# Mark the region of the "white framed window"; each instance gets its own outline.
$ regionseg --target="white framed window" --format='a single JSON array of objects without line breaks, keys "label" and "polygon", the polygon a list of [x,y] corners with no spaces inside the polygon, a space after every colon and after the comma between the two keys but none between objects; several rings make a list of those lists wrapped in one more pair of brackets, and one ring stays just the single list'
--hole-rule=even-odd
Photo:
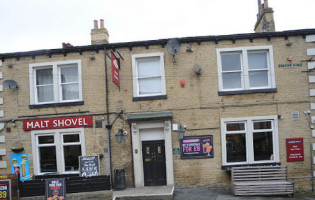
[{"label": "white framed window", "polygon": [[132,59],[133,81],[133,89],[134,97],[144,97],[153,96],[166,95],[165,81],[164,60],[164,53],[151,53],[149,54],[142,54],[132,55]]},{"label": "white framed window", "polygon": [[74,129],[67,129],[45,130],[32,131],[33,154],[34,172],[36,175],[40,175],[48,173],[79,173],[79,156],[85,155],[84,128],[76,128]]},{"label": "white framed window", "polygon": [[273,50],[272,46],[259,46],[257,47],[249,47],[229,48],[217,49],[218,76],[219,78],[219,91],[230,91],[247,90],[264,89],[275,88],[274,64],[273,57]]},{"label": "white framed window", "polygon": [[230,118],[221,119],[221,133],[222,155],[222,165],[234,165],[268,163],[279,162],[279,150],[278,127],[278,120],[277,116],[258,116],[254,117]]},{"label": "white framed window", "polygon": [[43,63],[29,64],[30,90],[30,98],[31,104],[39,104],[60,103],[82,101],[82,87],[81,64],[81,60],[73,60],[71,61],[66,61]]}]

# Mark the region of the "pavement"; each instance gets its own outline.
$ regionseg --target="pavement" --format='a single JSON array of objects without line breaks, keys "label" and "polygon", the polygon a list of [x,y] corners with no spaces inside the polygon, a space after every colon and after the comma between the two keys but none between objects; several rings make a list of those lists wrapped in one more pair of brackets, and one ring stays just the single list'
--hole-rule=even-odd
[{"label": "pavement", "polygon": [[143,200],[149,199],[150,200],[167,200],[171,199],[178,200],[271,200],[269,199],[276,200],[315,200],[315,195],[310,192],[301,192],[297,193],[293,196],[261,196],[257,197],[243,196],[233,196],[231,190],[228,190],[203,187],[184,187],[162,186],[149,186],[151,187],[139,188],[126,188],[125,190],[117,191],[113,191],[113,200],[126,200],[130,199]]}]

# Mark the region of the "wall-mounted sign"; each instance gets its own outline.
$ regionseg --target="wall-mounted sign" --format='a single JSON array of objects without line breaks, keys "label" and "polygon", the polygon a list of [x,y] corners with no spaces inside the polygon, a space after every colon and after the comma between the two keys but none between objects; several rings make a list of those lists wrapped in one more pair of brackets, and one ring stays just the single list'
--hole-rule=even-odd
[{"label": "wall-mounted sign", "polygon": [[120,86],[120,80],[119,75],[120,63],[118,59],[117,59],[113,53],[111,55],[111,60],[112,76],[112,80],[119,88]]},{"label": "wall-mounted sign", "polygon": [[51,179],[46,179],[45,182],[45,194],[46,200],[54,200],[56,199],[61,200],[65,200],[66,198],[66,186],[65,179],[63,178],[53,178]]},{"label": "wall-mounted sign", "polygon": [[7,179],[5,180],[0,180],[0,200],[11,200],[11,180]]},{"label": "wall-mounted sign", "polygon": [[279,64],[278,67],[301,67],[302,65],[302,63],[291,63],[287,64]]},{"label": "wall-mounted sign", "polygon": [[72,117],[58,118],[44,119],[24,120],[23,121],[23,129],[27,131],[28,130],[35,130],[54,129],[72,128],[81,127],[92,127],[93,125],[93,121],[92,116],[81,116],[79,117]]},{"label": "wall-mounted sign", "polygon": [[100,173],[100,167],[99,156],[80,156],[79,159],[79,175],[83,177],[85,177],[98,176]]},{"label": "wall-mounted sign", "polygon": [[20,179],[21,181],[30,180],[29,160],[29,158],[27,152],[22,154],[12,154],[10,155],[11,171],[12,174],[20,174]]},{"label": "wall-mounted sign", "polygon": [[211,135],[208,135],[204,136],[194,136],[184,137],[184,139],[181,139],[180,142],[181,159],[186,159],[205,158],[212,158],[214,157],[213,148],[213,136]]},{"label": "wall-mounted sign", "polygon": [[180,148],[173,148],[173,155],[180,155]]},{"label": "wall-mounted sign", "polygon": [[295,161],[304,161],[304,153],[303,142],[303,138],[288,138],[290,139],[286,139],[287,156],[287,160],[288,162]]},{"label": "wall-mounted sign", "polygon": [[[9,188],[9,192],[7,192],[7,198],[4,196],[6,196],[4,191],[7,190],[5,187],[1,187],[0,190],[2,194],[2,198],[5,199],[9,199],[9,196],[11,200],[16,200],[20,199],[18,197],[17,191],[18,179],[17,175],[13,174],[1,174],[0,177],[0,186],[6,186],[7,184],[7,180],[3,180],[6,179],[10,180],[10,183],[11,187]],[[4,183],[1,181],[5,181]],[[1,200],[1,197],[0,199]]]}]

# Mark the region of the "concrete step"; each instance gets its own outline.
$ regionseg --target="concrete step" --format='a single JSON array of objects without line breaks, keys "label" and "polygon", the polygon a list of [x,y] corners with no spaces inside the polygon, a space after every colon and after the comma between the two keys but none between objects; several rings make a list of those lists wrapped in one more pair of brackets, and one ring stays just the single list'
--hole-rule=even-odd
[{"label": "concrete step", "polygon": [[113,200],[163,200],[173,200],[174,198],[174,186],[149,186],[151,187],[133,188],[128,188],[124,190],[118,191],[113,191]]}]

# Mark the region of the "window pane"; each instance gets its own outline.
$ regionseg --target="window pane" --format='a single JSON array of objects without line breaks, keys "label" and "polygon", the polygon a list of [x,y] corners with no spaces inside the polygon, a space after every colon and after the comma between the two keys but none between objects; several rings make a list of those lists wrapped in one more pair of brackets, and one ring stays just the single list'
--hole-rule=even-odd
[{"label": "window pane", "polygon": [[75,142],[80,142],[79,134],[72,134],[70,135],[63,135],[63,141],[64,143]]},{"label": "window pane", "polygon": [[246,145],[245,134],[227,134],[226,137],[226,146],[227,158],[227,162],[242,162],[246,161]]},{"label": "window pane", "polygon": [[223,84],[223,89],[233,89],[242,88],[241,77],[241,73],[224,73],[222,74]]},{"label": "window pane", "polygon": [[52,70],[53,72],[52,68],[47,68],[49,69],[40,69],[36,70],[36,85],[40,85],[53,84],[53,75]]},{"label": "window pane", "polygon": [[253,53],[248,53],[248,59],[249,69],[266,69],[268,68],[267,59],[267,52],[263,52],[255,53],[251,52]]},{"label": "window pane", "polygon": [[253,135],[254,145],[254,161],[273,160],[273,145],[272,132],[262,132],[258,133],[254,133]]},{"label": "window pane", "polygon": [[238,131],[245,130],[245,123],[228,123],[230,124],[226,124],[226,130],[229,131]]},{"label": "window pane", "polygon": [[139,79],[139,94],[155,94],[160,93],[162,92],[161,85],[161,77],[157,77],[155,78]]},{"label": "window pane", "polygon": [[160,57],[151,57],[149,58],[141,58],[137,59],[138,72],[138,76],[139,78],[144,77],[160,76],[161,75],[160,68]]},{"label": "window pane", "polygon": [[254,128],[255,130],[264,129],[271,129],[272,128],[271,125],[271,121],[266,121],[264,122],[254,122]]},{"label": "window pane", "polygon": [[53,85],[48,85],[50,86],[38,86],[37,89],[37,94],[38,102],[49,102],[54,100]]},{"label": "window pane", "polygon": [[78,157],[81,156],[81,146],[79,145],[73,145],[71,146],[64,146],[64,151],[65,167],[65,171],[78,171],[79,166]]},{"label": "window pane", "polygon": [[52,147],[39,147],[39,151],[40,167],[40,172],[57,172],[56,155],[56,151],[55,146],[50,146]]},{"label": "window pane", "polygon": [[62,100],[70,100],[79,99],[79,91],[78,84],[65,84],[63,85],[62,86]]},{"label": "window pane", "polygon": [[78,82],[78,68],[75,66],[71,67],[64,67],[60,69],[61,73],[61,82],[63,83],[74,82]]},{"label": "window pane", "polygon": [[268,87],[268,71],[258,71],[254,72],[249,72],[249,77],[250,87]]},{"label": "window pane", "polygon": [[54,143],[54,136],[50,135],[52,136],[39,136],[38,139],[38,143],[41,144],[50,144]]},{"label": "window pane", "polygon": [[241,70],[241,64],[240,55],[242,54],[223,54],[222,56],[221,54],[222,70],[223,71],[230,71]]}]

